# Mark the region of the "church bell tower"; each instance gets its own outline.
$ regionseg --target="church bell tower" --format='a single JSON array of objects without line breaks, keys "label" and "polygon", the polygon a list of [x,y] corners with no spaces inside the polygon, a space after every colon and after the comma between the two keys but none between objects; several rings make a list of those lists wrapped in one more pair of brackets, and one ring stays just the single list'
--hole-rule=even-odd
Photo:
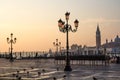
[{"label": "church bell tower", "polygon": [[99,49],[101,45],[101,35],[99,27],[99,24],[97,24],[96,37],[96,48]]}]

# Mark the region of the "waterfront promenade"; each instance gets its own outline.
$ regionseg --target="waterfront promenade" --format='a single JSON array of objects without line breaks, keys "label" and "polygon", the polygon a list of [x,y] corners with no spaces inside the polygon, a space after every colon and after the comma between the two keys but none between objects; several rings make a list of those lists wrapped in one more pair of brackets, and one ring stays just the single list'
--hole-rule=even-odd
[{"label": "waterfront promenade", "polygon": [[31,60],[33,59],[29,60],[16,60],[12,63],[8,62],[10,61],[6,59],[0,59],[0,80],[20,80],[18,79],[25,80],[55,80],[52,78],[56,78],[58,80],[93,80],[93,77],[95,77],[99,80],[120,80],[120,64],[111,64],[107,66],[103,66],[99,65],[95,66],[91,66],[87,65],[88,66],[82,65],[76,65],[72,64],[71,66],[72,66],[73,71],[69,73],[68,72],[64,72],[64,65],[60,64],[55,64],[54,61],[55,63],[54,59],[39,59]]}]

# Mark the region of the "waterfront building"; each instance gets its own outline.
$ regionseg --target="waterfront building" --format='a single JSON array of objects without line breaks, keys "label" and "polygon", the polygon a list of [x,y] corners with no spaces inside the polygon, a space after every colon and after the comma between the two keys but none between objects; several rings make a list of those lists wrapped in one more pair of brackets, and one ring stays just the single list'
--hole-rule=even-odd
[{"label": "waterfront building", "polygon": [[71,52],[74,52],[75,54],[79,53],[80,54],[90,55],[97,54],[108,54],[113,56],[117,56],[120,55],[120,39],[118,35],[115,37],[116,38],[112,40],[111,38],[111,41],[108,41],[108,39],[106,39],[106,43],[102,44],[101,43],[101,33],[100,29],[99,24],[97,24],[96,35],[96,46],[88,46],[84,45],[83,48],[81,45],[78,51],[78,45],[77,44],[73,44],[71,47]]}]

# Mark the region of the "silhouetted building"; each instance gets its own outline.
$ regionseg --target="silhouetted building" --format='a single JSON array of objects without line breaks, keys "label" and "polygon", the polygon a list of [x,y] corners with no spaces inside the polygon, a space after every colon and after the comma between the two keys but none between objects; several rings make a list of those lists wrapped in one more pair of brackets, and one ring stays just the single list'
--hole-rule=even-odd
[{"label": "silhouetted building", "polygon": [[96,48],[99,49],[101,45],[101,33],[99,28],[99,24],[97,25],[96,36]]},{"label": "silhouetted building", "polygon": [[102,47],[107,48],[107,52],[112,53],[120,53],[120,39],[118,35],[117,35],[115,39],[114,40],[113,42],[112,38],[110,42],[109,43],[107,38],[106,40],[106,43],[103,44]]},{"label": "silhouetted building", "polygon": [[70,52],[74,54],[79,54],[77,53],[82,54],[88,55],[91,54],[89,55],[100,54],[106,54],[110,53],[111,54],[112,52],[112,55],[116,55],[117,52],[117,55],[120,55],[120,39],[118,35],[116,36],[114,40],[111,39],[110,43],[107,38],[106,41],[106,43],[102,44],[101,43],[101,32],[99,26],[99,24],[97,24],[96,37],[96,46],[86,46],[86,45],[82,47],[83,46],[78,46],[77,44],[73,44],[71,47]]},{"label": "silhouetted building", "polygon": [[82,52],[82,46],[81,45],[73,44],[71,46],[70,52],[75,55],[78,54],[79,56]]},{"label": "silhouetted building", "polygon": [[115,48],[120,47],[120,39],[118,35],[117,35],[115,39],[114,40],[113,42],[112,38],[110,42],[108,42],[107,38],[106,40],[106,43],[103,44],[102,47],[111,48]]}]

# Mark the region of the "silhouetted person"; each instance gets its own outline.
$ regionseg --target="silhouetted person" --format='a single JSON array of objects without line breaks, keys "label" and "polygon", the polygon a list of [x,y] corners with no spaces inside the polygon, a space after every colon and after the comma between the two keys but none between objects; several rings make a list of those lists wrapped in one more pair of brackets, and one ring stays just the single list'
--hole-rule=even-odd
[{"label": "silhouetted person", "polygon": [[93,80],[97,80],[97,78],[93,77]]}]

